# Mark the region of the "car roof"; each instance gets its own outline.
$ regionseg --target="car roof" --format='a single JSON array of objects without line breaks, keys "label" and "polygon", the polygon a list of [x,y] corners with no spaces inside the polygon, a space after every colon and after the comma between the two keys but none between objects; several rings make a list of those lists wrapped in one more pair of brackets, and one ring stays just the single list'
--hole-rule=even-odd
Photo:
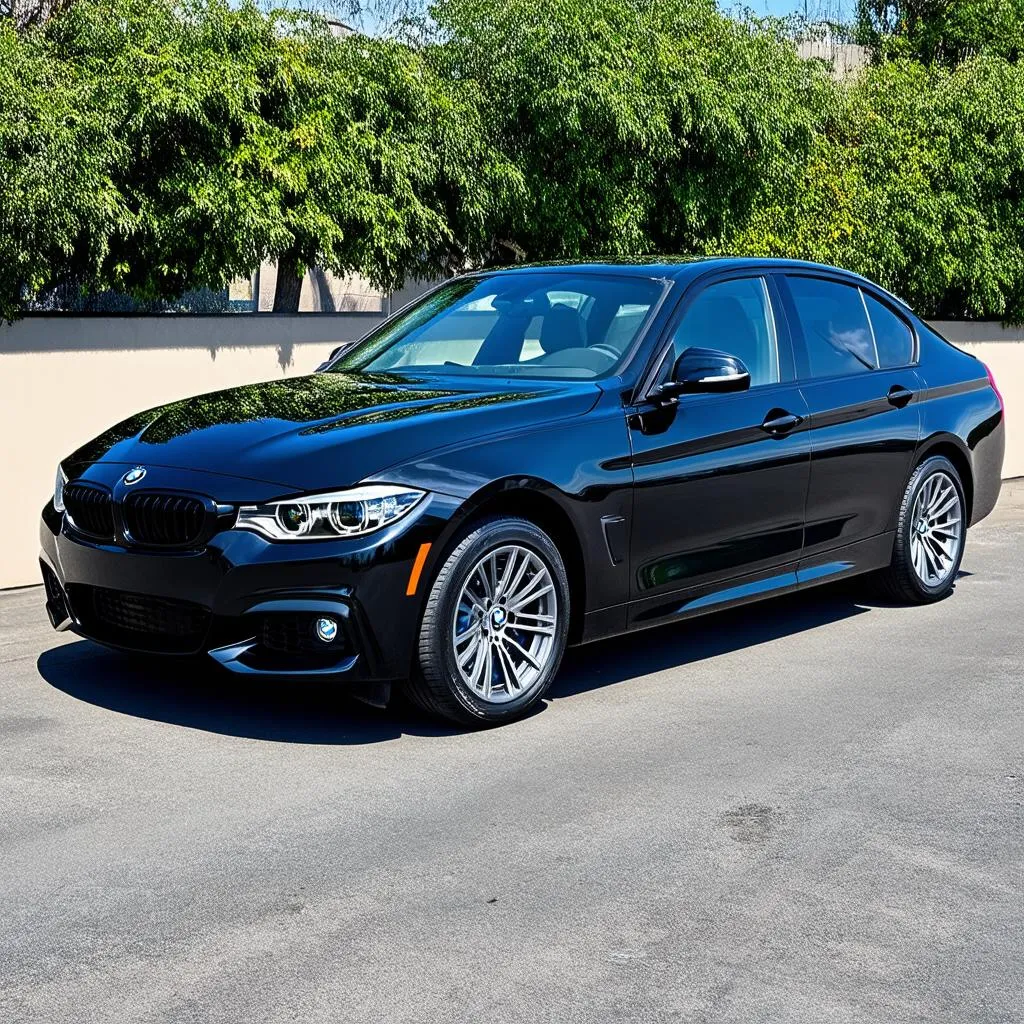
[{"label": "car roof", "polygon": [[888,296],[905,308],[911,308],[904,300],[859,274],[838,267],[806,261],[776,258],[740,257],[687,257],[654,256],[631,259],[612,259],[577,263],[562,261],[539,262],[481,269],[474,273],[481,275],[521,275],[558,269],[582,275],[608,273],[649,278],[689,281],[704,273],[720,270],[730,270],[747,268],[823,272],[839,275],[854,282],[867,284]]}]

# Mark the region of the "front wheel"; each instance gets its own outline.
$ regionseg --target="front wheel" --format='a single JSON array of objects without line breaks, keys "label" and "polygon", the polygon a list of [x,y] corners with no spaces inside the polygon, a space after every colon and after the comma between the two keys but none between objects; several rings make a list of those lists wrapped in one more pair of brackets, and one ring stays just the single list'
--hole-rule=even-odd
[{"label": "front wheel", "polygon": [[955,467],[944,457],[934,456],[925,460],[912,474],[901,503],[892,563],[880,576],[885,591],[893,599],[911,603],[925,603],[940,600],[952,590],[963,555],[967,524],[966,505],[962,483]]},{"label": "front wheel", "polygon": [[418,668],[407,688],[412,700],[427,711],[464,724],[495,724],[521,716],[542,699],[557,671],[567,643],[569,617],[569,587],[565,568],[556,546],[542,530],[525,519],[492,518],[474,525],[446,559],[430,590],[420,630]]}]

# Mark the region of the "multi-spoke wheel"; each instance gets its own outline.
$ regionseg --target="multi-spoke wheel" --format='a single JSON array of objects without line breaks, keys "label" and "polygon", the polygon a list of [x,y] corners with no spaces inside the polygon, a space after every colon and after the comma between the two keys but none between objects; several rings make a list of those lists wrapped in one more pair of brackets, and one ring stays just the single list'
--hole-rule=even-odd
[{"label": "multi-spoke wheel", "polygon": [[961,479],[953,466],[945,457],[935,456],[924,461],[912,475],[902,500],[891,567],[882,574],[882,580],[890,594],[898,599],[915,602],[934,601],[947,595],[953,587],[963,554],[967,524],[966,507]]},{"label": "multi-spoke wheel", "polygon": [[410,682],[409,692],[415,701],[428,710],[462,722],[498,722],[520,715],[541,698],[555,675],[565,647],[569,612],[569,588],[564,566],[555,545],[543,531],[526,520],[505,518],[482,521],[455,547],[438,574],[428,598],[420,634],[418,675]]},{"label": "multi-spoke wheel", "polygon": [[452,627],[452,642],[457,666],[462,679],[481,700],[491,703],[503,704],[530,693],[544,677],[544,671],[554,652],[559,609],[551,574],[538,554],[520,545],[507,545],[491,551],[478,561],[462,588]]},{"label": "multi-spoke wheel", "polygon": [[938,471],[927,478],[918,492],[911,517],[910,547],[913,567],[921,582],[929,586],[936,586],[945,582],[953,571],[961,549],[961,535],[964,527],[962,501],[953,480],[944,472]]}]

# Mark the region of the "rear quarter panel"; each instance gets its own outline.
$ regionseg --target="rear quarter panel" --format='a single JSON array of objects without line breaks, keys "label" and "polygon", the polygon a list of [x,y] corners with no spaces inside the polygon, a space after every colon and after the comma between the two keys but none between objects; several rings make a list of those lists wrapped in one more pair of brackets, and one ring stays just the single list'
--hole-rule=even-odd
[{"label": "rear quarter panel", "polygon": [[980,361],[949,343],[923,322],[917,322],[921,351],[918,372],[924,386],[921,404],[922,426],[920,454],[922,459],[930,453],[955,448],[970,474],[968,500],[971,507],[970,525],[974,525],[990,513],[998,500],[1005,444],[1004,414],[998,397],[989,384],[986,368]]}]

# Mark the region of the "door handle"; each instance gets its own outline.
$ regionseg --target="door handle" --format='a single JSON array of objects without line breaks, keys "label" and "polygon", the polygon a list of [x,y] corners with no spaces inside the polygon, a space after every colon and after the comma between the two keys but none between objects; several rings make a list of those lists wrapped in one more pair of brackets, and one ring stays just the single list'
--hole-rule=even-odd
[{"label": "door handle", "polygon": [[901,408],[907,405],[914,397],[914,393],[901,385],[897,384],[892,386],[889,390],[887,395],[887,399],[890,404],[897,408]]},{"label": "door handle", "polygon": [[761,429],[772,436],[780,436],[787,433],[803,422],[803,417],[784,410],[771,410],[761,425]]}]

